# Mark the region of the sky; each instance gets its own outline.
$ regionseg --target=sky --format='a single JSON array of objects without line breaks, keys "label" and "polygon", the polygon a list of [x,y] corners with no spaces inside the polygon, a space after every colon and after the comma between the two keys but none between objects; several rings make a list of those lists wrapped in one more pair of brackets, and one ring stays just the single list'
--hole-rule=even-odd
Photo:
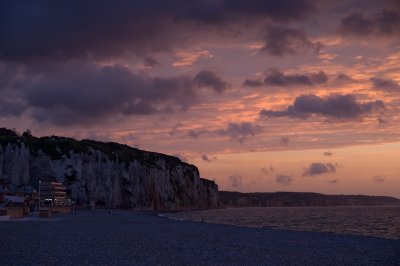
[{"label": "sky", "polygon": [[35,136],[59,135],[125,143],[133,147],[174,155],[198,167],[202,177],[215,180],[220,189],[246,192],[261,191],[310,191],[331,194],[358,194],[400,196],[400,0],[375,1],[353,0],[281,0],[277,1],[249,0],[176,0],[120,1],[116,3],[104,0],[74,1],[6,1],[0,1],[0,125],[22,132],[29,128]]}]

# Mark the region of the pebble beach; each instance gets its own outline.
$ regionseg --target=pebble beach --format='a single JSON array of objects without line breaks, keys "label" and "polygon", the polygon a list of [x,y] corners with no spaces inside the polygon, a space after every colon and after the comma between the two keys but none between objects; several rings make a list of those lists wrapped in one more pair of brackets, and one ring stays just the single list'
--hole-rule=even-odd
[{"label": "pebble beach", "polygon": [[329,233],[280,230],[265,228],[257,228],[176,220],[158,216],[156,212],[124,211],[114,210],[109,213],[105,210],[85,211],[80,210],[75,213],[50,220],[38,218],[0,222],[0,265],[400,265],[400,240],[361,236],[343,235]]}]

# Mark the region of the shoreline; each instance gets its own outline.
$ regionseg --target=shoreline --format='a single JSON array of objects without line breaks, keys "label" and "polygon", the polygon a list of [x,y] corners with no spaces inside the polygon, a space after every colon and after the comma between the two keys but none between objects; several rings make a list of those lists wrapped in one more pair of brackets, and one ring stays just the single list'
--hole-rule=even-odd
[{"label": "shoreline", "polygon": [[238,226],[174,220],[158,216],[155,212],[138,212],[115,210],[108,214],[104,211],[96,210],[94,211],[79,211],[74,215],[67,215],[59,222],[29,222],[25,221],[0,223],[0,233],[3,238],[0,242],[0,261],[6,265],[155,265],[309,265],[400,265],[400,241],[380,238],[316,232],[292,231],[279,229],[253,228]]},{"label": "shoreline", "polygon": [[276,230],[290,231],[297,232],[303,232],[322,233],[339,235],[344,236],[349,236],[368,237],[373,238],[384,239],[400,241],[400,238],[385,237],[383,236],[366,235],[353,233],[344,233],[329,231],[314,230],[300,229],[296,229],[280,227],[266,226],[249,226],[238,224],[220,222],[222,223],[216,223],[210,222],[204,219],[203,221],[195,220],[184,219],[184,218],[169,217],[163,214],[158,214],[159,217],[173,220],[178,221],[186,222],[203,223],[215,225],[226,225],[238,227],[251,228],[259,229]]},{"label": "shoreline", "polygon": [[[400,226],[396,221],[395,217],[399,217],[400,206],[344,206],[326,207],[314,206],[312,207],[235,207],[231,208],[163,213],[162,216],[172,219],[214,224],[224,224],[254,228],[261,228],[311,232],[318,232],[333,233],[341,235],[364,236],[374,237],[387,239],[400,240]],[[383,224],[381,219],[377,218],[380,214],[382,219],[386,219],[387,222]],[[389,221],[390,217],[394,221]],[[301,209],[301,215],[298,214]],[[370,213],[365,216],[366,212]]]}]

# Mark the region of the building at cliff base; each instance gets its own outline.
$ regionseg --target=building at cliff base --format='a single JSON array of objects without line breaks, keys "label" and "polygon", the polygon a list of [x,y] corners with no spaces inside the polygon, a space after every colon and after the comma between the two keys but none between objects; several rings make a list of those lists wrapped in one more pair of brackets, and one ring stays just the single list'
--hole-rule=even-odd
[{"label": "building at cliff base", "polygon": [[64,185],[63,187],[63,184],[59,182],[41,182],[40,187],[40,201],[41,201],[40,205],[43,206],[64,206],[69,205],[69,203],[66,194],[66,189]]}]

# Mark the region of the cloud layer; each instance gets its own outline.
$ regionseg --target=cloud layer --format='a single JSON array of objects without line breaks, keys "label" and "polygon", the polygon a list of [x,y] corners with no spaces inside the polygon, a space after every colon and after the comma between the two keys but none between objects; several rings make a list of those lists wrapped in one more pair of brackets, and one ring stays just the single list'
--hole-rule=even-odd
[{"label": "cloud layer", "polygon": [[253,87],[268,86],[290,87],[297,86],[312,86],[316,85],[325,84],[329,81],[329,77],[327,75],[324,71],[320,71],[315,73],[305,74],[285,74],[276,68],[272,68],[267,71],[266,77],[262,80],[258,80],[246,79],[244,83],[245,86]]},{"label": "cloud layer", "polygon": [[358,119],[372,113],[381,112],[385,110],[385,105],[383,101],[379,100],[372,101],[361,103],[356,100],[355,96],[350,94],[342,95],[331,95],[324,98],[311,94],[307,95],[302,95],[297,97],[292,105],[288,106],[287,109],[278,111],[270,110],[265,110],[260,111],[260,118],[273,117],[286,117],[307,119],[313,116],[322,116],[339,120]]},{"label": "cloud layer", "polygon": [[375,77],[373,77],[369,79],[371,81],[373,85],[373,89],[382,91],[390,93],[400,93],[400,85],[396,82],[392,80],[388,79],[384,79]]},{"label": "cloud layer", "polygon": [[355,11],[341,20],[340,31],[345,35],[352,35],[360,37],[363,37],[371,35],[386,36],[392,36],[400,32],[400,14],[399,10],[392,10],[384,9],[376,13],[371,16],[368,16],[364,13],[360,11]]},{"label": "cloud layer", "polygon": [[304,30],[298,29],[282,26],[267,26],[267,32],[264,38],[265,45],[262,50],[273,56],[279,56],[299,54],[305,53],[307,52],[318,53],[322,46],[321,42],[313,42],[308,39],[306,34]]},{"label": "cloud layer", "polygon": [[261,21],[283,22],[304,19],[316,11],[312,0],[295,0],[269,1],[253,0],[244,2],[235,0],[209,1],[196,0],[183,3],[178,0],[171,0],[167,3],[162,0],[138,1],[124,1],[111,4],[107,1],[58,1],[56,5],[52,0],[36,2],[26,1],[1,1],[0,6],[2,20],[0,24],[1,39],[0,48],[0,58],[11,60],[24,60],[42,58],[54,58],[58,59],[75,58],[100,58],[120,55],[128,52],[140,55],[162,51],[168,51],[187,42],[193,31],[220,31],[231,28],[235,28],[244,23],[255,23]]},{"label": "cloud layer", "polygon": [[120,65],[115,65],[102,67],[92,64],[66,64],[61,68],[56,68],[45,72],[32,74],[38,78],[33,82],[27,82],[23,87],[21,104],[3,101],[1,106],[7,109],[7,115],[20,115],[26,110],[36,121],[49,122],[62,126],[79,124],[94,123],[106,119],[112,115],[121,115],[125,116],[136,115],[145,115],[157,113],[170,113],[187,110],[192,106],[201,102],[205,96],[201,93],[210,91],[221,93],[227,88],[225,82],[215,73],[211,71],[201,71],[195,76],[181,76],[166,78],[139,75],[128,68]]},{"label": "cloud layer", "polygon": [[226,127],[214,130],[199,129],[187,130],[187,136],[191,138],[196,139],[203,136],[210,136],[228,137],[232,140],[240,143],[244,143],[249,137],[252,137],[261,132],[262,130],[260,126],[254,123],[250,122],[243,122],[239,123],[228,123]]}]

